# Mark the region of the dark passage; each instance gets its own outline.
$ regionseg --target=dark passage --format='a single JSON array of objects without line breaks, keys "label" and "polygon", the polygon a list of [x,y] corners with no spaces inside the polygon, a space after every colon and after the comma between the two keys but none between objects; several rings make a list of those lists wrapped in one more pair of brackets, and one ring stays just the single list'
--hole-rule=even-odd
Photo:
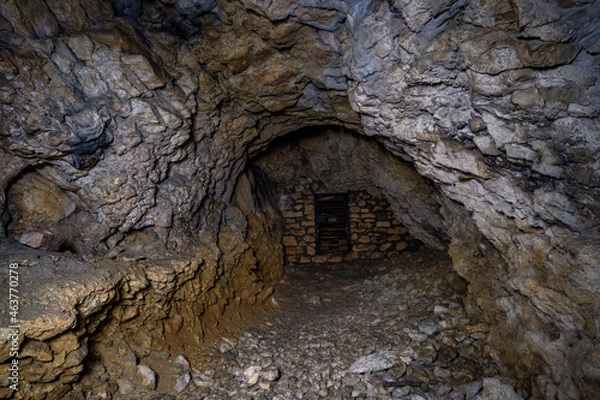
[{"label": "dark passage", "polygon": [[323,194],[315,195],[316,248],[318,253],[333,253],[340,252],[342,253],[350,251],[349,242],[349,223],[348,194]]}]

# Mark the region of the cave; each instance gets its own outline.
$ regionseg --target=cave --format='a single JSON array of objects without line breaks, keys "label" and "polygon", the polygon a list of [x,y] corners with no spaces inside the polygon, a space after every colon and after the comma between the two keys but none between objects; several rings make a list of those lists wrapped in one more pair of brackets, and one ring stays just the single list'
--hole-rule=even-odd
[{"label": "cave", "polygon": [[[592,399],[600,392],[600,233],[600,0],[529,0],[386,0],[269,1],[263,0],[10,0],[0,2],[0,300],[0,397],[19,399],[223,398]],[[269,363],[253,364],[243,349],[253,349]],[[322,333],[311,324],[320,318],[331,322]],[[228,368],[233,375],[219,383],[216,378]],[[303,369],[301,377],[291,377],[289,370]],[[288,343],[285,354],[276,349],[278,343]]]}]

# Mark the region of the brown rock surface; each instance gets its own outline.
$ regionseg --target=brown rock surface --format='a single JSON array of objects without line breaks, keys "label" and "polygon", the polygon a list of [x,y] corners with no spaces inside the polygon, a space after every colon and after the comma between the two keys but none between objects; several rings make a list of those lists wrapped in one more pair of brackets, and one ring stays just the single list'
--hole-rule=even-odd
[{"label": "brown rock surface", "polygon": [[[448,240],[456,269],[470,284],[471,299],[494,328],[490,335],[498,358],[538,397],[583,398],[599,393],[598,260],[600,256],[600,95],[598,18],[600,1],[390,1],[265,2],[248,0],[159,2],[84,0],[0,1],[0,188],[1,234],[17,240],[27,227],[46,228],[65,240],[68,248],[82,257],[102,256],[123,262],[157,259],[203,250],[212,258],[198,274],[199,282],[172,289],[170,299],[209,293],[183,315],[221,315],[227,302],[241,293],[250,304],[264,292],[260,275],[276,277],[281,265],[266,255],[279,244],[270,209],[248,206],[240,179],[248,161],[278,137],[307,126],[335,124],[378,139],[388,151],[378,166],[361,159],[381,179],[377,184],[414,235],[439,248]],[[32,338],[49,338],[71,328],[77,321],[72,303],[65,314],[53,314],[28,335]],[[396,156],[413,165],[422,187],[413,198],[395,170]],[[79,305],[84,314],[118,298],[114,282]],[[182,278],[199,266],[189,261],[156,264]],[[39,387],[40,392],[64,393],[69,384],[56,380]],[[168,288],[178,279],[157,279],[151,285]],[[40,369],[35,370],[41,381],[51,379]],[[171,315],[168,326],[178,327],[178,319]],[[149,336],[160,336],[162,325]],[[174,300],[173,307],[187,308]]]}]

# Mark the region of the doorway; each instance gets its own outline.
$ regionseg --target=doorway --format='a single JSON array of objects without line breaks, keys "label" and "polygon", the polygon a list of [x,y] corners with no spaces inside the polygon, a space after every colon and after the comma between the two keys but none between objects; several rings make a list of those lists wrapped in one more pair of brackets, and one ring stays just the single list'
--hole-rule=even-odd
[{"label": "doorway", "polygon": [[349,216],[348,197],[348,193],[339,193],[335,194],[315,194],[315,201],[316,246],[318,253],[346,253],[350,251],[349,224],[350,220]]}]

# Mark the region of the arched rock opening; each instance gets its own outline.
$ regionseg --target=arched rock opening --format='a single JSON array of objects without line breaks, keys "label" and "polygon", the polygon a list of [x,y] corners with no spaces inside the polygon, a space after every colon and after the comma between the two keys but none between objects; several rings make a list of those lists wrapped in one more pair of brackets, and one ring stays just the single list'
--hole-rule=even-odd
[{"label": "arched rock opening", "polygon": [[[31,307],[18,337],[36,355],[23,357],[33,364],[24,396],[66,392],[80,375],[89,337],[100,329],[143,330],[139,348],[183,329],[202,337],[202,328],[219,320],[230,301],[252,305],[269,297],[267,254],[283,255],[276,242],[263,243],[264,232],[278,227],[242,195],[252,192],[252,178],[240,178],[249,159],[266,149],[273,140],[303,126],[339,125],[379,139],[390,152],[414,165],[418,173],[434,185],[441,211],[443,227],[412,224],[414,237],[447,236],[455,269],[469,282],[470,298],[493,327],[491,344],[499,361],[516,373],[533,397],[578,399],[598,393],[598,281],[599,150],[598,1],[543,3],[522,0],[493,2],[439,1],[412,2],[330,1],[317,5],[313,2],[209,1],[65,1],[0,2],[0,156],[2,163],[0,206],[7,213],[6,190],[23,184],[21,172],[31,168],[78,203],[67,238],[78,255],[28,252],[1,238],[9,262],[22,262],[22,276],[52,309]],[[48,297],[59,284],[33,285],[35,274],[56,269],[71,286],[57,302]],[[48,354],[71,354],[69,362],[54,366]],[[50,324],[33,311],[53,316]],[[10,361],[3,343],[2,362]],[[3,220],[2,235],[11,229]],[[84,271],[104,268],[93,276]],[[395,179],[380,188],[394,188]]]},{"label": "arched rock opening", "polygon": [[[373,138],[366,138],[342,128],[326,127],[308,127],[285,136],[250,162],[270,178],[276,188],[275,199],[285,219],[284,245],[287,242],[287,262],[347,260],[370,257],[381,258],[388,249],[396,253],[409,245],[401,236],[408,229],[410,235],[434,248],[444,249],[448,241],[435,188],[418,174],[412,164],[393,155]],[[347,225],[346,256],[319,257],[316,236],[315,196],[326,193],[347,193],[351,191]],[[377,215],[378,210],[383,213],[379,221]],[[407,235],[408,242],[413,242],[413,238]]]}]

